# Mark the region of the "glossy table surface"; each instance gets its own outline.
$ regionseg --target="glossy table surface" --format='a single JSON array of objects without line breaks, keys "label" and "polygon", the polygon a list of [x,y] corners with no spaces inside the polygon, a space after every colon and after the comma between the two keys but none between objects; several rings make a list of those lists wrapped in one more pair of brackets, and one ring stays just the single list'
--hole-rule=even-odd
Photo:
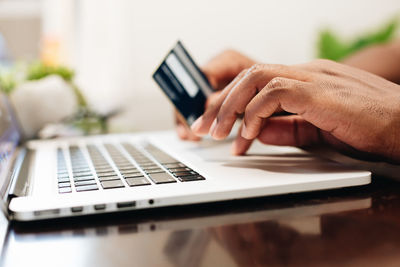
[{"label": "glossy table surface", "polygon": [[10,223],[4,243],[0,262],[6,266],[222,266],[400,266],[400,183],[375,177],[371,185],[355,188],[235,201],[183,207],[178,207],[110,215],[85,217],[78,219],[57,220],[28,224]]}]

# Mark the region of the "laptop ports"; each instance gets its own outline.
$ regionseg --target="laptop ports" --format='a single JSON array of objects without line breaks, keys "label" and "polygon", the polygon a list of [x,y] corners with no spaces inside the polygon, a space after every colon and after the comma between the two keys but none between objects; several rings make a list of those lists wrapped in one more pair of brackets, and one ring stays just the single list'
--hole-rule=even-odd
[{"label": "laptop ports", "polygon": [[96,204],[95,206],[94,204],[94,209],[97,210],[105,210],[106,209],[106,205],[104,204]]},{"label": "laptop ports", "polygon": [[49,209],[51,210],[46,210],[34,211],[34,216],[44,216],[44,217],[48,216],[52,216],[56,215],[60,213],[60,210],[58,209]]},{"label": "laptop ports", "polygon": [[122,208],[126,208],[135,207],[136,205],[136,201],[131,201],[127,202],[118,202],[117,204],[117,208],[121,209]]},{"label": "laptop ports", "polygon": [[84,211],[83,210],[83,207],[82,206],[78,206],[76,207],[72,207],[71,210],[73,213],[80,212]]}]

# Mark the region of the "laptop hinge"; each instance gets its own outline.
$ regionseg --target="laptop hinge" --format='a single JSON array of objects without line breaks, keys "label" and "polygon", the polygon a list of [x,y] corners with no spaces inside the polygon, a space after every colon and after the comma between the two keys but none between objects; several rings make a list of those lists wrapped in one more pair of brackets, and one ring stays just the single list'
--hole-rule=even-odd
[{"label": "laptop hinge", "polygon": [[34,151],[23,148],[18,155],[15,161],[11,179],[11,184],[8,195],[9,195],[9,198],[22,196],[26,195],[27,191],[29,187],[29,170],[31,159],[34,154]]}]

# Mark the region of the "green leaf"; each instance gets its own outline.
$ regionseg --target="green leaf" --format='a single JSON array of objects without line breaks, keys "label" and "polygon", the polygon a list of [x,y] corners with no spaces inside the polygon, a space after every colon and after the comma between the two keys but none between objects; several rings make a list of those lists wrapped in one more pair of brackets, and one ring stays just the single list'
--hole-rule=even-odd
[{"label": "green leaf", "polygon": [[396,17],[388,22],[382,27],[374,32],[372,32],[361,35],[353,40],[349,41],[345,41],[341,39],[338,35],[331,30],[327,29],[321,31],[317,43],[317,56],[320,58],[324,58],[333,60],[338,61],[350,55],[359,50],[371,45],[375,44],[384,43],[389,41],[394,38],[397,29],[399,25],[399,21]]},{"label": "green leaf", "polygon": [[58,75],[64,79],[65,81],[70,82],[72,81],[75,74],[73,70],[64,66],[52,66],[44,65],[43,63],[39,62],[40,63],[35,63],[29,66],[26,77],[27,80],[38,80],[47,76],[52,75]]},{"label": "green leaf", "polygon": [[46,65],[41,62],[39,62],[29,66],[27,71],[26,80],[37,80],[41,79],[50,75],[57,75],[64,79],[72,88],[77,98],[79,106],[84,107],[88,105],[83,95],[79,89],[73,81],[74,76],[75,74],[73,70],[67,67],[63,66],[50,66]]},{"label": "green leaf", "polygon": [[0,72],[0,90],[7,94],[11,93],[11,91],[15,88],[17,83],[16,82],[12,73],[8,72]]}]

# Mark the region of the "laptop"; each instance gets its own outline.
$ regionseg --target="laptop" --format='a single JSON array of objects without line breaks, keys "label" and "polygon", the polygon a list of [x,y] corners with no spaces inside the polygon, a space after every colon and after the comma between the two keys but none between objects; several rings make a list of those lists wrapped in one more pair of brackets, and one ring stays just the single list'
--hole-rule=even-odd
[{"label": "laptop", "polygon": [[206,138],[200,142],[187,142],[179,140],[173,131],[149,132],[134,134],[116,134],[47,140],[33,140],[20,144],[21,136],[13,110],[6,97],[1,94],[0,101],[0,179],[1,208],[10,220],[26,221],[153,208],[230,200],[364,185],[370,183],[372,174],[368,171],[351,169],[333,162],[317,158],[297,148],[268,146],[255,142],[247,156],[230,156],[230,140],[218,142]]}]

